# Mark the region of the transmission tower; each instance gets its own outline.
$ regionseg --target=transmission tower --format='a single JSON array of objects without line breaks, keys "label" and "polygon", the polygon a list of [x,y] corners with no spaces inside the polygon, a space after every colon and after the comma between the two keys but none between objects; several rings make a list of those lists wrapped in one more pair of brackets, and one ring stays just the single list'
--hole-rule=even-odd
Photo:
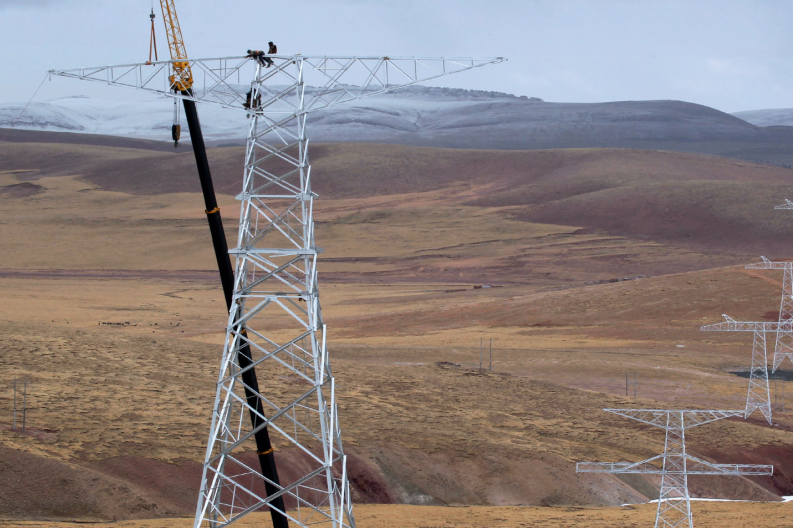
[{"label": "transmission tower", "polygon": [[655,524],[655,528],[693,528],[687,475],[760,476],[770,476],[773,472],[773,466],[757,465],[714,464],[686,454],[685,433],[687,429],[730,417],[743,415],[743,411],[693,410],[665,410],[603,409],[606,411],[664,429],[666,433],[664,454],[659,455],[636,463],[626,462],[613,463],[581,462],[576,464],[577,473],[648,474],[661,475],[661,487]]},{"label": "transmission tower", "polygon": [[747,399],[744,418],[748,417],[756,410],[760,410],[769,423],[772,424],[772,415],[768,376],[766,344],[766,333],[784,331],[789,323],[782,325],[777,322],[750,322],[736,321],[724,314],[725,322],[710,325],[702,326],[701,331],[708,331],[753,332],[752,362],[751,366]]},{"label": "transmission tower", "polygon": [[779,325],[776,335],[772,372],[776,371],[784,359],[787,358],[793,363],[793,262],[773,262],[762,256],[762,263],[746,265],[746,269],[779,269],[783,270],[783,288],[778,321]]},{"label": "transmission tower", "polygon": [[789,199],[785,199],[785,203],[781,205],[775,206],[775,209],[780,210],[786,210],[793,209],[793,203]]},{"label": "transmission tower", "polygon": [[[236,258],[234,290],[194,526],[226,526],[252,511],[269,508],[281,518],[299,526],[329,525],[335,528],[355,526],[327,343],[327,332],[319,302],[317,259],[322,250],[315,245],[313,216],[314,200],[306,127],[308,113],[476,67],[502,62],[502,58],[478,59],[274,56],[272,68],[246,57],[188,60],[197,84],[202,73],[205,89],[175,94],[167,78],[171,61],[51,72],[57,75],[140,89],[199,102],[208,102],[248,110],[249,124],[242,190],[238,244],[230,253]],[[288,448],[302,457],[300,466],[287,474],[276,472],[274,450]],[[243,87],[233,82],[247,68],[253,81]],[[252,387],[258,373],[258,386],[270,388],[259,392]],[[261,470],[252,463],[254,453],[258,456]]]}]

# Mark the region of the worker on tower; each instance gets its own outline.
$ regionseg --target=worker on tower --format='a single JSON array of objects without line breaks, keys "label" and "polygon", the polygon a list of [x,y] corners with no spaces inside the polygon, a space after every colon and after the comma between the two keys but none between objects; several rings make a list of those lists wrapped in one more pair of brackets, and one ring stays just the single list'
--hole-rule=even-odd
[{"label": "worker on tower", "polygon": [[[277,54],[278,53],[277,46],[271,41],[268,43],[269,47],[268,54],[273,55]],[[265,60],[267,61],[267,65],[268,69],[273,63],[272,60],[266,57],[265,56]]]},{"label": "worker on tower", "polygon": [[[247,56],[255,59],[263,66],[270,67],[273,63],[272,59],[266,57],[266,53],[261,50],[247,50]],[[268,54],[277,54],[277,47],[272,41],[268,43],[269,47]]]},{"label": "worker on tower", "polygon": [[253,90],[249,90],[246,96],[246,102],[242,104],[245,109],[257,108],[261,103],[261,94],[258,94],[256,98],[252,100],[252,94]]},{"label": "worker on tower", "polygon": [[264,58],[265,52],[261,50],[247,50],[247,55],[248,57],[256,59],[261,65],[265,65]]}]

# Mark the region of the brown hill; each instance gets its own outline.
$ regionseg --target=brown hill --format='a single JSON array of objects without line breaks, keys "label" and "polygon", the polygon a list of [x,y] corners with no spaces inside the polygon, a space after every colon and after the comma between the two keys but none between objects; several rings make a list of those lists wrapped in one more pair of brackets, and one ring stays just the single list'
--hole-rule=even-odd
[{"label": "brown hill", "polygon": [[[518,207],[511,212],[518,219],[534,222],[585,227],[607,233],[735,253],[766,253],[785,256],[793,243],[793,223],[787,222],[784,213],[774,212],[773,206],[782,202],[793,181],[793,170],[703,155],[618,149],[572,149],[545,151],[497,151],[438,149],[372,144],[331,144],[314,146],[311,151],[316,191],[324,198],[356,198],[446,190],[459,201],[464,197],[467,205],[490,207]],[[5,170],[30,170],[23,179],[32,180],[51,175],[77,174],[104,189],[142,195],[199,191],[192,154],[188,149],[166,153],[139,149],[133,140],[121,147],[87,145],[28,143],[7,143],[0,145],[0,165]],[[234,195],[239,192],[243,148],[210,149],[210,161],[218,192]]]},{"label": "brown hill", "polygon": [[0,141],[7,142],[62,144],[72,144],[141,149],[167,152],[173,150],[172,143],[168,142],[111,136],[65,132],[45,132],[30,130],[0,128]]},{"label": "brown hill", "polygon": [[[751,222],[772,203],[767,191],[787,184],[788,170],[703,156],[620,150],[580,150],[517,152],[454,151],[371,145],[324,145],[312,150],[321,200],[316,205],[323,311],[327,320],[342,423],[356,502],[563,505],[621,504],[657,495],[657,480],[575,475],[575,460],[639,460],[662,450],[662,434],[597,410],[606,406],[740,408],[747,381],[733,372],[747,369],[751,336],[702,334],[697,326],[725,311],[737,317],[771,317],[778,306],[779,275],[722,267],[754,260],[737,253],[750,237],[773,239],[769,226],[787,213]],[[7,486],[20,483],[10,501],[0,502],[0,514],[14,517],[129,518],[192,513],[198,467],[205,444],[225,318],[200,196],[197,187],[191,152],[167,153],[135,148],[0,142],[0,235],[4,243],[0,269],[0,378],[30,380],[28,434],[9,431],[10,415],[0,420],[0,443],[5,459],[0,479]],[[694,494],[766,499],[793,492],[790,413],[776,412],[774,427],[755,420],[719,422],[687,437],[691,451],[718,462],[763,462],[777,465],[776,478],[691,480]],[[754,228],[737,241],[721,239],[716,250],[694,245],[673,228],[688,222],[704,229],[725,219],[728,211]],[[577,200],[600,222],[609,220],[608,207],[643,220],[629,236],[603,234],[599,229],[629,229],[630,223],[584,229],[567,218]],[[239,149],[213,149],[209,155],[222,187],[232,194],[240,178]],[[626,195],[650,208],[685,203],[709,205],[665,217],[659,231],[641,207],[627,211]],[[477,369],[489,338],[494,338],[493,373]],[[638,373],[638,396],[625,396],[624,374],[629,369]],[[231,237],[234,229],[234,200],[223,194],[221,202]],[[259,373],[267,390],[286,391],[290,381]],[[560,211],[557,224],[525,222],[526,214],[555,214]],[[283,445],[278,448],[285,472],[301,461]],[[0,409],[12,406],[9,386],[0,393]],[[267,329],[277,332],[282,320],[271,318]],[[669,237],[663,244],[641,237]]]}]

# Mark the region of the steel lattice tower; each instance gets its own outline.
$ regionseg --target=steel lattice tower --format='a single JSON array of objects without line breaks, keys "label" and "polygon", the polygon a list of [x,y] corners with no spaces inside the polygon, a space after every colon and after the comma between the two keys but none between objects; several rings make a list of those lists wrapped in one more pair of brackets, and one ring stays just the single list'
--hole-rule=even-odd
[{"label": "steel lattice tower", "polygon": [[606,411],[639,421],[643,423],[664,429],[666,433],[664,454],[635,463],[625,462],[615,463],[577,462],[576,471],[580,473],[641,474],[661,474],[661,486],[655,524],[655,528],[693,528],[693,525],[687,479],[688,475],[722,475],[727,476],[772,475],[774,466],[754,465],[719,464],[710,463],[687,454],[685,442],[685,433],[687,429],[725,418],[744,415],[744,411],[692,410],[662,410],[604,409]]},{"label": "steel lattice tower", "polygon": [[778,321],[779,325],[776,335],[772,372],[776,371],[786,357],[793,363],[793,262],[773,262],[762,256],[762,263],[746,265],[746,269],[779,269],[783,270],[783,288]]},{"label": "steel lattice tower", "polygon": [[745,413],[746,418],[756,410],[760,410],[770,425],[772,422],[772,415],[770,393],[768,379],[768,373],[766,339],[766,334],[770,332],[778,333],[787,331],[789,323],[781,324],[777,322],[750,322],[736,321],[724,314],[725,322],[710,325],[702,326],[701,331],[708,331],[753,332],[752,361]]},{"label": "steel lattice tower", "polygon": [[788,210],[793,209],[793,203],[789,199],[785,199],[785,203],[781,205],[775,206],[775,209],[780,210]]},{"label": "steel lattice tower", "polygon": [[[269,56],[275,63],[271,69],[246,57],[189,60],[191,70],[197,78],[202,71],[210,86],[193,94],[173,93],[161,77],[168,74],[171,61],[51,72],[58,75],[124,86],[237,108],[247,103],[249,125],[242,190],[240,222],[237,247],[229,252],[236,258],[234,293],[220,370],[195,525],[224,526],[253,511],[270,508],[285,515],[296,526],[326,525],[336,528],[355,526],[327,343],[327,330],[320,307],[317,262],[322,249],[315,245],[313,216],[314,200],[306,127],[308,113],[453,73],[504,61],[500,58],[472,59],[361,57],[317,57],[295,56]],[[290,449],[301,458],[300,469],[276,472],[273,450]],[[242,88],[230,82],[245,68],[253,68],[251,84]],[[263,467],[272,463],[270,479],[254,463],[258,455]],[[251,377],[263,388],[259,394],[252,390]],[[255,443],[263,431],[268,432],[265,444]]]}]

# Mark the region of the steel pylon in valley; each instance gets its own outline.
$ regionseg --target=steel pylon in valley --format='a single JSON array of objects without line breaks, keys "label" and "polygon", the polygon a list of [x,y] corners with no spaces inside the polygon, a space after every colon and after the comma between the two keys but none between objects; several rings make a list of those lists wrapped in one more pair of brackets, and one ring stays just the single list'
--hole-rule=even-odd
[{"label": "steel pylon in valley", "polygon": [[[284,515],[296,526],[328,525],[337,528],[353,527],[355,523],[336,401],[336,391],[327,348],[327,328],[323,320],[318,287],[317,262],[322,249],[315,244],[313,213],[315,198],[306,131],[308,113],[422,80],[421,75],[436,75],[473,68],[473,63],[442,61],[428,71],[420,59],[409,59],[396,68],[388,58],[366,59],[293,56],[276,62],[269,68],[257,63],[247,105],[250,121],[245,161],[239,232],[237,246],[231,253],[236,257],[235,292],[230,316],[195,525],[223,526],[264,507],[277,508],[276,498],[283,497]],[[278,482],[267,479],[251,461],[251,438],[257,428],[268,428],[276,449],[288,454],[289,466],[279,462]],[[261,410],[251,406],[251,399],[243,396],[243,373],[252,367],[258,371],[261,387]],[[364,78],[357,86],[340,83],[355,71]],[[310,76],[325,82],[309,88],[306,81]],[[258,424],[252,425],[247,416],[252,412],[258,416]],[[269,483],[271,491],[262,490],[262,481]]]},{"label": "steel pylon in valley", "polygon": [[772,421],[772,415],[770,393],[768,379],[768,373],[766,339],[766,334],[770,332],[776,333],[781,331],[785,331],[789,323],[781,324],[777,322],[753,322],[737,321],[724,314],[725,322],[702,326],[701,331],[753,332],[752,359],[745,412],[745,417],[749,416],[755,411],[759,409],[770,425]]},{"label": "steel pylon in valley", "polygon": [[[336,400],[336,389],[327,346],[327,334],[319,299],[317,265],[322,249],[315,244],[313,215],[315,198],[306,130],[308,114],[446,75],[502,62],[503,58],[422,58],[406,57],[270,55],[260,62],[251,57],[226,57],[211,59],[189,59],[52,71],[54,75],[124,86],[167,96],[247,111],[250,122],[245,157],[237,248],[229,252],[236,258],[234,287],[194,526],[223,527],[254,511],[270,509],[276,528],[317,526],[352,528],[355,524]],[[170,73],[177,63],[193,72],[193,90],[181,90]],[[254,81],[241,86],[240,79],[250,74]]]},{"label": "steel pylon in valley", "polygon": [[602,463],[594,462],[577,462],[576,471],[580,473],[643,474],[661,474],[661,485],[655,525],[656,528],[693,528],[689,491],[687,479],[688,475],[719,475],[728,476],[773,475],[773,466],[758,465],[714,464],[689,455],[686,451],[685,440],[685,433],[687,429],[730,417],[743,415],[743,411],[693,410],[603,409],[606,411],[664,429],[666,433],[664,454],[637,462]]},{"label": "steel pylon in valley", "polygon": [[786,357],[793,363],[793,262],[773,262],[762,256],[762,263],[746,265],[746,269],[775,269],[783,271],[783,286],[778,321],[779,325],[776,334],[772,372],[777,370]]},{"label": "steel pylon in valley", "polygon": [[776,208],[774,209],[781,210],[788,210],[793,209],[793,203],[789,199],[785,199],[785,203],[774,207]]}]

